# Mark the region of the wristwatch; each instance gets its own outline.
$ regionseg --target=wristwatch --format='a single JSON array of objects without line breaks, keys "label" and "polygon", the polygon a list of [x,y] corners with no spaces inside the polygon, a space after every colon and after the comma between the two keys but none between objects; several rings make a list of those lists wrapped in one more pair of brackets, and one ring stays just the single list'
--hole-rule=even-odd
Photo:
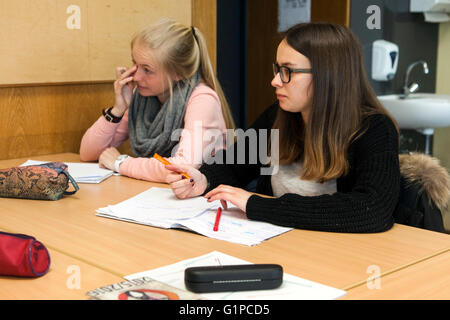
[{"label": "wristwatch", "polygon": [[103,109],[102,113],[106,120],[113,123],[117,123],[120,122],[123,116],[123,114],[121,117],[117,117],[112,114],[111,111],[113,107],[109,107],[111,108]]},{"label": "wristwatch", "polygon": [[120,166],[123,161],[124,161],[130,156],[123,154],[121,155],[120,155],[116,158],[114,168],[115,166],[115,172],[120,173]]}]

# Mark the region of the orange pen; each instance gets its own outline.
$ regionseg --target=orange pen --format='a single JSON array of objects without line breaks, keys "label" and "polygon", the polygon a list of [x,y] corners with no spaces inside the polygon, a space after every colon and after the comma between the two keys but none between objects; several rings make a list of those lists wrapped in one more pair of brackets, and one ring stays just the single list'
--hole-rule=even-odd
[{"label": "orange pen", "polygon": [[[155,153],[153,157],[154,158],[162,163],[162,164],[167,165],[171,165],[171,163],[161,156],[159,154]],[[188,179],[190,179],[190,176],[186,173],[182,172],[184,173],[181,173],[181,175]]]}]

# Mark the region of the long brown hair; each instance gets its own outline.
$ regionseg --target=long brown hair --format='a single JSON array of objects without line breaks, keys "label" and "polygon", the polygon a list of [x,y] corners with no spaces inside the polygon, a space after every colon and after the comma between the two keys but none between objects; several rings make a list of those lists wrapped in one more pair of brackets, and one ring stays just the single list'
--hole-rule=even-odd
[{"label": "long brown hair", "polygon": [[378,113],[385,114],[396,123],[379,102],[367,78],[363,63],[361,46],[355,35],[347,27],[326,23],[306,23],[293,26],[284,34],[284,40],[294,49],[308,58],[311,62],[313,94],[311,111],[306,123],[302,119],[301,113],[291,113],[280,109],[273,127],[280,130],[279,160],[281,164],[289,164],[303,159],[302,179],[322,182],[340,177],[348,173],[349,165],[347,159],[347,153],[350,143],[364,132],[363,121],[368,115]]}]

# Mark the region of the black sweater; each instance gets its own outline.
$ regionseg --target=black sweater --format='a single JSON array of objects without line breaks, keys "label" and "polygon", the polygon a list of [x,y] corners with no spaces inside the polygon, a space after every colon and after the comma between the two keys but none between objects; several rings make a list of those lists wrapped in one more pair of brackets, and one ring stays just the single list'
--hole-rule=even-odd
[{"label": "black sweater", "polygon": [[[366,118],[364,124],[367,129],[362,135],[349,146],[348,152],[349,170],[348,174],[337,179],[337,192],[331,195],[324,195],[312,197],[289,193],[277,198],[268,198],[252,195],[247,202],[246,211],[248,219],[263,221],[278,225],[304,229],[337,232],[364,233],[385,231],[391,228],[394,222],[393,214],[398,201],[400,188],[400,173],[398,155],[398,133],[393,123],[386,115],[376,114]],[[268,195],[273,195],[271,184],[271,175],[260,175],[260,170],[263,165],[259,158],[255,165],[247,157],[245,164],[204,164],[200,169],[210,183],[207,192],[221,184],[225,184],[243,188],[252,180],[258,179],[256,193]],[[279,107],[277,103],[268,108],[255,122],[250,128],[256,129],[271,129]],[[227,151],[223,150],[216,155],[216,159],[222,157],[224,163]],[[251,144],[246,140],[245,148],[247,155]],[[237,152],[235,149],[234,154],[236,159]]]}]

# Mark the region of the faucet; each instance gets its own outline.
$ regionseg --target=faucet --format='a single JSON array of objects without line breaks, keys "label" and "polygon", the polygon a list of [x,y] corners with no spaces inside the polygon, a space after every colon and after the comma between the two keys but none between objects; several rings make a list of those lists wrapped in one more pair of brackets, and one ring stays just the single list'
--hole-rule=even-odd
[{"label": "faucet", "polygon": [[409,94],[417,91],[419,87],[419,85],[415,82],[408,84],[409,77],[410,73],[415,66],[421,64],[422,64],[424,73],[428,75],[429,71],[428,66],[426,62],[422,60],[421,60],[410,64],[407,69],[406,71],[405,80],[403,88],[403,94],[399,98],[404,99],[408,98]]}]

